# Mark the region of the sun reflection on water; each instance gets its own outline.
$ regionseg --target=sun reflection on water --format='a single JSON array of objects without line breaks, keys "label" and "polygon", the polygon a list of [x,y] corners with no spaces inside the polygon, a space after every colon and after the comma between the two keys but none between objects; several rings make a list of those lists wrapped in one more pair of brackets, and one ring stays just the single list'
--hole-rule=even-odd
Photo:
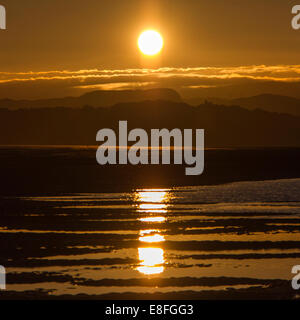
[{"label": "sun reflection on water", "polygon": [[161,242],[165,241],[164,236],[158,234],[154,234],[154,235],[147,236],[143,236],[138,239],[142,242],[152,243],[155,242]]},{"label": "sun reflection on water", "polygon": [[137,199],[141,202],[145,202],[160,203],[166,200],[167,191],[165,190],[158,190],[152,189],[154,190],[148,190],[138,191],[136,195]]},{"label": "sun reflection on water", "polygon": [[144,222],[163,222],[167,219],[165,217],[159,216],[161,217],[151,216],[153,217],[149,217],[139,218],[139,221]]},{"label": "sun reflection on water", "polygon": [[165,190],[157,190],[153,189],[155,190],[148,190],[138,191],[135,195],[135,200],[137,204],[138,210],[138,212],[145,213],[166,213],[167,211],[168,204],[169,198],[169,194],[170,193]]},{"label": "sun reflection on water", "polygon": [[140,262],[140,266],[136,269],[140,272],[146,275],[150,275],[162,273],[164,270],[164,250],[161,248],[139,248],[138,251],[139,258]]},{"label": "sun reflection on water", "polygon": [[167,211],[166,209],[167,205],[165,204],[160,204],[144,203],[145,204],[141,204],[138,206],[140,210],[138,211],[141,212],[146,212],[151,213],[149,212],[156,213],[154,212],[161,213],[166,213]]},{"label": "sun reflection on water", "polygon": [[[155,229],[149,229],[141,230],[139,240],[144,245],[151,244],[155,244],[155,247],[144,247],[138,248],[138,256],[140,263],[136,270],[145,275],[156,275],[162,273],[165,267],[164,253],[164,249],[157,246],[165,241],[165,237],[161,234],[162,230],[158,228]],[[154,190],[142,190],[135,193],[135,201],[138,212],[147,215],[138,219],[140,222],[149,223],[156,223],[160,224],[166,221],[165,217],[160,215],[168,212],[168,203],[170,199],[170,193],[166,190],[152,189]],[[155,214],[160,214],[158,217]]]}]

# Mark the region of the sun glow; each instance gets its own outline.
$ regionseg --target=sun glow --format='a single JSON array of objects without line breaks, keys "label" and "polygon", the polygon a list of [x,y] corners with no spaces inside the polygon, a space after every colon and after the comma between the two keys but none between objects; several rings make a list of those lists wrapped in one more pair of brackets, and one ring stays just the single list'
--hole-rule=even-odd
[{"label": "sun glow", "polygon": [[141,52],[145,55],[149,56],[153,56],[161,52],[162,48],[163,48],[164,42],[162,36],[157,31],[153,30],[145,30],[139,37],[138,42],[138,46]]}]

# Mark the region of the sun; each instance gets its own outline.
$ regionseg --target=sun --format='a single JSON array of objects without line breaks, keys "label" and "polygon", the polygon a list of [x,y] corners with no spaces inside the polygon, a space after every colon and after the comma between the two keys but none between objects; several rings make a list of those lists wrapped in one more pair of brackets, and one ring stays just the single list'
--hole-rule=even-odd
[{"label": "sun", "polygon": [[162,48],[163,48],[164,42],[162,37],[160,33],[154,30],[147,30],[143,32],[142,32],[138,39],[138,46],[140,50],[144,55],[153,56],[161,52]]}]

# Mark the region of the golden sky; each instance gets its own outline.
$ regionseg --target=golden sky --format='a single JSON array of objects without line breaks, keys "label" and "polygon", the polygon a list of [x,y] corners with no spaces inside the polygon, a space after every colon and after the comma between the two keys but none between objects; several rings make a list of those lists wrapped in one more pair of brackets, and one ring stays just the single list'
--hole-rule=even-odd
[{"label": "golden sky", "polygon": [[[230,96],[229,88],[235,87],[233,96],[253,94],[263,91],[275,91],[280,88],[282,94],[297,95],[299,76],[300,31],[291,29],[292,7],[298,1],[278,0],[187,0],[113,0],[109,1],[89,0],[62,1],[58,0],[1,0],[7,11],[7,30],[0,32],[0,97],[21,98],[36,98],[68,95],[72,94],[77,95],[90,89],[120,89],[136,87],[171,87],[185,94],[194,95],[201,91],[203,95]],[[162,52],[157,58],[149,60],[142,57],[137,47],[137,38],[142,31],[149,28],[157,30],[162,34],[165,44]]]}]

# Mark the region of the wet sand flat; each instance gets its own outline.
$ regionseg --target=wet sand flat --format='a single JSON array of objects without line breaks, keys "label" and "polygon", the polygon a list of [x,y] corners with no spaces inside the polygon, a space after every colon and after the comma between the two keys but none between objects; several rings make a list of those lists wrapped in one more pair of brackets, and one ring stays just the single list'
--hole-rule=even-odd
[{"label": "wet sand flat", "polygon": [[270,181],[237,182],[219,185],[140,189],[116,193],[109,192],[22,196],[5,196],[1,201],[0,237],[2,245],[0,263],[7,268],[7,291],[0,294],[0,299],[12,298],[99,299],[164,299],[294,299],[298,293],[291,288],[292,267],[300,263],[300,179],[282,179]]}]

